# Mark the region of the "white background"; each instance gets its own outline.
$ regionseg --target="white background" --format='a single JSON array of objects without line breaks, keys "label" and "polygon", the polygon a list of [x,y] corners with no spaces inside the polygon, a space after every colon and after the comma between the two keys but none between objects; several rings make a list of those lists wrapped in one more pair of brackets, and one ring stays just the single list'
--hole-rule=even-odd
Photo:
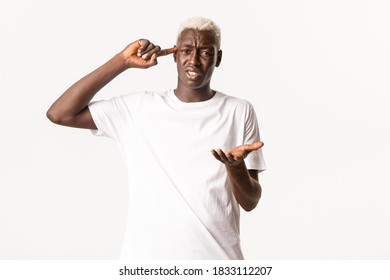
[{"label": "white background", "polygon": [[[0,259],[116,259],[119,253],[124,227],[126,208],[126,173],[119,151],[112,140],[93,137],[89,131],[56,126],[47,120],[45,114],[52,102],[74,82],[106,61],[132,41],[144,37],[164,47],[172,47],[175,42],[178,25],[188,17],[200,15],[214,19],[222,28],[223,59],[214,76],[213,88],[251,101],[257,112],[264,145],[263,150],[268,168],[260,177],[263,188],[263,197],[257,208],[249,213],[242,212],[242,245],[246,259],[388,259],[390,255],[390,207],[389,201],[390,115],[390,35],[390,8],[387,0],[269,1],[172,1],[98,1],[0,0],[0,128]],[[158,66],[148,70],[130,70],[120,76],[99,93],[95,100],[139,90],[173,88],[176,84],[176,69],[172,57],[160,58]]]}]

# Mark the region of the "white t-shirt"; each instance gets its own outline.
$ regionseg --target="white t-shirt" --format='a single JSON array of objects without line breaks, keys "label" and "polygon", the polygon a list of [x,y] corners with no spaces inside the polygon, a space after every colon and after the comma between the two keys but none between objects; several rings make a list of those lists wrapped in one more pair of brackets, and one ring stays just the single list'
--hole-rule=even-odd
[{"label": "white t-shirt", "polygon": [[[90,103],[89,108],[98,131],[92,131],[97,135],[104,135],[115,139],[119,145],[127,166],[129,186],[129,212],[121,259],[243,259],[240,244],[239,216],[240,208],[231,190],[230,182],[224,165],[213,157],[210,150],[221,148],[226,152],[239,145],[253,143],[260,140],[256,116],[251,104],[247,101],[216,92],[213,98],[203,102],[186,103],[179,100],[172,90],[160,93],[144,92],[130,94]],[[245,160],[247,168],[261,171],[265,169],[261,149],[249,154]]]}]

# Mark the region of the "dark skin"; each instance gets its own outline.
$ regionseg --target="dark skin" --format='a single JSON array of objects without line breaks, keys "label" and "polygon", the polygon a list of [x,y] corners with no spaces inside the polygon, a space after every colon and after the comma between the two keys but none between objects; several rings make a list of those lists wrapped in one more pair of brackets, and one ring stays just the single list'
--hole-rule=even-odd
[{"label": "dark skin", "polygon": [[[52,105],[47,113],[47,117],[56,124],[79,128],[97,129],[90,112],[88,106],[94,95],[118,75],[130,68],[138,68],[145,69],[157,65],[157,57],[172,54],[177,65],[178,79],[175,95],[183,102],[199,102],[207,100],[213,97],[216,92],[209,86],[214,69],[220,65],[222,57],[222,51],[218,49],[212,32],[189,29],[182,32],[174,48],[164,50],[145,39],[138,40],[128,45],[125,49],[101,66],[75,83],[60,96]],[[258,172],[254,170],[247,170],[244,160],[249,153],[259,149],[264,145],[261,141],[252,144],[235,147],[231,151],[225,152],[220,149],[211,150],[212,155],[226,166],[227,173],[232,185],[233,194],[238,202],[247,212],[255,208],[261,196],[261,187],[258,181]]]},{"label": "dark skin", "polygon": [[176,96],[181,100],[185,102],[199,102],[207,100],[213,97],[215,93],[210,86],[211,79],[214,69],[220,65],[222,57],[222,50],[217,50],[215,39],[210,32],[190,30],[184,30],[181,35],[180,39],[177,43],[177,50],[174,56],[175,61],[177,65],[178,79],[178,83],[175,92]]}]

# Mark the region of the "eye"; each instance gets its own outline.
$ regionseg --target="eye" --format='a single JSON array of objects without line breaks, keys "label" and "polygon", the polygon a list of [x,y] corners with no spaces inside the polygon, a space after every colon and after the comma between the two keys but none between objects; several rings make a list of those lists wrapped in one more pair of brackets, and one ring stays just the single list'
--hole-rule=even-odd
[{"label": "eye", "polygon": [[215,54],[212,52],[207,50],[203,50],[201,53],[202,56],[205,57],[211,57]]},{"label": "eye", "polygon": [[179,51],[183,54],[190,54],[191,52],[191,50],[189,49],[182,49]]}]

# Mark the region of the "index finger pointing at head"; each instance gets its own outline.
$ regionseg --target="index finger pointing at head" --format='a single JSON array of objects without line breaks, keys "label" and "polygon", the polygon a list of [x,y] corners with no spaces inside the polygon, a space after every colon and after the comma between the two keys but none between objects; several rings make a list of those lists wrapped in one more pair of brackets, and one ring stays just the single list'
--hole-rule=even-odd
[{"label": "index finger pointing at head", "polygon": [[174,48],[164,49],[162,50],[157,53],[157,55],[158,57],[163,56],[165,56],[176,52],[176,47],[172,47]]}]

